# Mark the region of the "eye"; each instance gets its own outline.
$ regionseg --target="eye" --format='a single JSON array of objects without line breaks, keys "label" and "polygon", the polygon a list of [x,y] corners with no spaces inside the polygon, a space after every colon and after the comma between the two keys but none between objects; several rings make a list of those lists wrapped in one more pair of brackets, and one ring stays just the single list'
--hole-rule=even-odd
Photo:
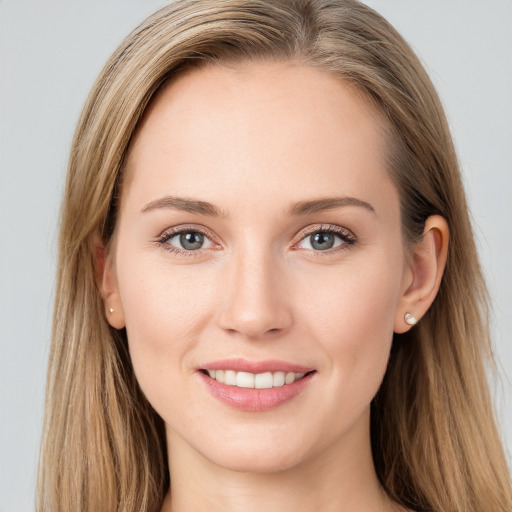
[{"label": "eye", "polygon": [[356,238],[350,230],[342,227],[329,225],[329,226],[312,227],[301,233],[302,239],[294,246],[297,248],[309,250],[317,252],[332,252],[332,250],[341,249],[346,246],[354,244],[356,242]]},{"label": "eye", "polygon": [[159,238],[158,243],[168,251],[184,255],[194,255],[194,253],[200,253],[202,250],[207,249],[214,248],[214,244],[208,235],[202,231],[195,228],[182,228],[180,229],[175,229],[166,232]]},{"label": "eye", "polygon": [[205,235],[199,232],[190,231],[186,232],[180,233],[170,238],[167,242],[176,247],[176,244],[179,244],[180,248],[187,250],[197,250],[203,248],[205,241],[209,241],[205,236]]}]

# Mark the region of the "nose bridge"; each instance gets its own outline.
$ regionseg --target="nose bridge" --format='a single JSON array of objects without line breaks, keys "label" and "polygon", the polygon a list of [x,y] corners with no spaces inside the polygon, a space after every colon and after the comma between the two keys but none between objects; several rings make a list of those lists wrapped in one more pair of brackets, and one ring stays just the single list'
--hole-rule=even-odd
[{"label": "nose bridge", "polygon": [[286,285],[281,266],[276,255],[267,247],[256,247],[252,244],[245,244],[234,252],[227,265],[226,280],[223,287],[226,291],[226,298],[220,320],[222,328],[232,332],[235,331],[248,338],[258,338],[267,333],[285,330],[292,322],[291,312],[287,300]]}]

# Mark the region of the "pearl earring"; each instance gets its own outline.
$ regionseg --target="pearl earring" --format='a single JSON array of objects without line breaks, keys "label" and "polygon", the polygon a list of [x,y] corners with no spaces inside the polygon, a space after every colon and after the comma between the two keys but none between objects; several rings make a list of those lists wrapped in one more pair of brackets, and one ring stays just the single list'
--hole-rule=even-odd
[{"label": "pearl earring", "polygon": [[407,312],[404,317],[404,319],[407,324],[412,326],[416,324],[417,322],[417,320],[411,313]]},{"label": "pearl earring", "polygon": [[113,308],[109,308],[109,312],[111,315],[114,314],[114,309]]}]

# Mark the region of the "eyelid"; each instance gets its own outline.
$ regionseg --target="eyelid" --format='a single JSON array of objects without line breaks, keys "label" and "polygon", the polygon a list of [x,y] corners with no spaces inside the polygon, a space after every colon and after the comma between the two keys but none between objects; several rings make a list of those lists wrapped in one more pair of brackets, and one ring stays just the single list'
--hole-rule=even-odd
[{"label": "eyelid", "polygon": [[318,255],[325,254],[331,254],[344,249],[348,246],[355,244],[357,242],[357,238],[352,231],[347,228],[331,224],[318,224],[316,225],[309,226],[301,230],[297,235],[297,241],[292,244],[292,249],[297,250],[307,250],[309,249],[301,249],[297,246],[300,243],[310,235],[321,232],[333,234],[342,239],[344,243],[342,245],[335,248],[322,251],[318,250],[308,252],[313,252]]},{"label": "eyelid", "polygon": [[212,248],[192,250],[182,249],[179,248],[167,243],[172,238],[180,234],[188,232],[196,232],[201,234],[211,242],[214,250],[220,248],[220,244],[216,241],[216,237],[207,229],[202,226],[191,224],[184,224],[182,225],[174,226],[163,231],[156,237],[156,243],[169,252],[182,256],[193,257],[201,255],[206,251],[211,250]]},{"label": "eyelid", "polygon": [[[296,236],[296,240],[291,247],[292,250],[305,250],[318,256],[332,254],[345,249],[349,246],[357,243],[357,238],[352,231],[344,227],[331,224],[317,224],[308,226],[300,231]],[[211,250],[212,248],[193,250],[181,249],[166,242],[175,236],[185,232],[196,232],[201,234],[207,238],[213,245],[213,249],[217,250],[221,248],[221,244],[216,241],[217,237],[212,234],[210,230],[200,225],[188,224],[184,224],[165,229],[157,236],[156,243],[169,252],[180,255],[190,257],[200,256],[205,252]],[[334,234],[339,237],[343,242],[341,245],[331,249],[321,250],[301,249],[298,245],[308,236],[318,232]]]},{"label": "eyelid", "polygon": [[169,238],[174,235],[179,234],[183,232],[197,232],[202,234],[206,236],[210,239],[214,238],[211,232],[206,228],[200,225],[190,224],[179,224],[181,225],[174,226],[167,228],[157,235],[157,240],[165,237]]}]

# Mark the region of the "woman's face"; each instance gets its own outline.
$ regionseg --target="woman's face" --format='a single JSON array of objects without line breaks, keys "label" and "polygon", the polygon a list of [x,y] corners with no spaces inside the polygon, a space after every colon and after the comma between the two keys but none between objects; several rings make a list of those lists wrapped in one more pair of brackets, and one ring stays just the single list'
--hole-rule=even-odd
[{"label": "woman's face", "polygon": [[237,69],[206,67],[182,75],[162,90],[151,104],[131,146],[111,261],[107,270],[107,300],[115,303],[112,325],[126,326],[133,367],[143,392],[165,422],[170,451],[179,449],[224,467],[247,471],[269,471],[292,467],[323,453],[333,453],[368,442],[369,406],[385,373],[396,318],[403,318],[401,299],[411,279],[402,246],[398,193],[385,168],[385,147],[377,113],[342,81],[312,68],[280,63],[251,63]]}]

